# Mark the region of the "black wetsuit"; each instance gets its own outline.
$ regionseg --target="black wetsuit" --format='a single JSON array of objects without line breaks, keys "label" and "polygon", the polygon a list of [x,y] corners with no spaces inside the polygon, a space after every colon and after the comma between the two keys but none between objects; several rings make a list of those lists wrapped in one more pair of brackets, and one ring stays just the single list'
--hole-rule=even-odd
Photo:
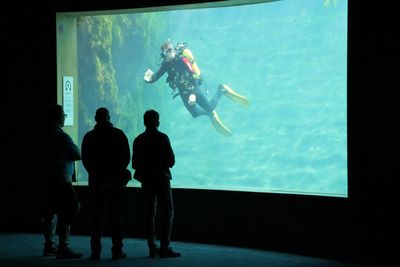
[{"label": "black wetsuit", "polygon": [[[156,81],[166,73],[168,73],[167,81],[172,89],[177,89],[185,106],[190,113],[193,117],[197,117],[201,115],[211,115],[217,104],[222,94],[221,90],[218,90],[212,100],[210,101],[200,88],[199,85],[199,79],[193,78],[193,73],[189,66],[184,62],[183,57],[177,55],[174,59],[168,62],[164,61],[159,69],[152,77],[151,83]],[[196,104],[190,104],[188,102],[190,94],[196,94]]]}]

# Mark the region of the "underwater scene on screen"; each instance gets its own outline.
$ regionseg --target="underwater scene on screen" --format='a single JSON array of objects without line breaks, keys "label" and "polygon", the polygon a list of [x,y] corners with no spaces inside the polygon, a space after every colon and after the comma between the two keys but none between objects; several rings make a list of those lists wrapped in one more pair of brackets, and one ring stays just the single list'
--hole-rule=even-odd
[{"label": "underwater scene on screen", "polygon": [[[169,136],[176,158],[176,164],[171,170],[173,175],[172,186],[176,188],[209,189],[347,196],[347,1],[301,1],[289,0],[238,6],[124,13],[107,15],[82,15],[77,18],[79,100],[78,107],[78,143],[80,144],[85,133],[93,128],[95,110],[102,106],[109,108],[112,123],[126,133],[132,149],[133,139],[144,130],[143,113],[150,108],[160,112],[160,130]],[[222,93],[212,115],[192,116],[176,90],[171,89],[166,73],[155,83],[144,82],[144,74],[149,69],[156,73],[164,60],[160,46],[168,39],[176,49],[178,43],[184,44],[191,54],[201,74],[200,91],[211,101],[223,84],[232,91]],[[78,180],[87,180],[87,174],[82,165],[78,163]],[[138,187],[138,182],[134,180],[129,183]]]}]

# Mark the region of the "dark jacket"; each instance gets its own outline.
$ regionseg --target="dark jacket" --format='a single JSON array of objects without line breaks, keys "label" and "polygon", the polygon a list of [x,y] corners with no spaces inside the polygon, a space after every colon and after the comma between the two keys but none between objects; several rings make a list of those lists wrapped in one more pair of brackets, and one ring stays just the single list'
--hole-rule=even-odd
[{"label": "dark jacket", "polygon": [[62,128],[58,126],[52,126],[48,131],[46,137],[44,141],[46,152],[46,163],[45,163],[47,167],[46,172],[46,178],[51,180],[47,181],[53,183],[58,183],[71,182],[71,178],[73,174],[74,170],[74,161],[81,160],[81,155],[78,147],[74,143],[70,136],[62,130]]},{"label": "dark jacket", "polygon": [[130,152],[128,139],[122,130],[115,128],[110,122],[102,122],[95,125],[94,129],[85,134],[82,142],[82,146],[81,150],[82,154],[82,162],[89,175],[89,187],[96,188],[111,184],[124,184],[123,180],[126,174],[128,165],[130,160]]},{"label": "dark jacket", "polygon": [[154,182],[172,179],[170,169],[175,163],[175,157],[169,139],[167,135],[155,129],[150,130],[146,128],[146,131],[136,137],[133,143],[132,166],[135,171],[134,178],[141,182]]}]

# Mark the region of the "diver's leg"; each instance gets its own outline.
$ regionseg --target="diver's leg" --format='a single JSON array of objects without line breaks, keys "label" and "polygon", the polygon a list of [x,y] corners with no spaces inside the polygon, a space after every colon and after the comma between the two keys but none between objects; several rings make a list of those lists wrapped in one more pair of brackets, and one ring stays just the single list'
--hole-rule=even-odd
[{"label": "diver's leg", "polygon": [[214,109],[218,101],[222,94],[222,92],[220,95],[217,93],[213,100],[215,102],[211,103],[210,103],[205,95],[200,91],[196,91],[196,103],[203,108],[202,112],[207,112],[206,114],[209,116],[212,123],[216,130],[222,134],[226,136],[231,136],[232,132],[223,124],[218,115]]},{"label": "diver's leg", "polygon": [[202,109],[196,104],[189,104],[188,101],[189,95],[183,94],[182,93],[180,94],[183,102],[186,108],[191,114],[193,118],[195,118],[202,115],[209,115],[209,113]]},{"label": "diver's leg", "polygon": [[196,98],[196,102],[203,110],[207,112],[207,115],[211,115],[211,114],[215,108],[218,102],[218,101],[222,94],[218,97],[214,97],[214,99],[210,102],[205,94],[198,88],[195,89]]},{"label": "diver's leg", "polygon": [[210,102],[210,104],[213,110],[214,110],[218,103],[220,99],[223,94],[223,92],[220,88],[219,86],[214,96]]}]

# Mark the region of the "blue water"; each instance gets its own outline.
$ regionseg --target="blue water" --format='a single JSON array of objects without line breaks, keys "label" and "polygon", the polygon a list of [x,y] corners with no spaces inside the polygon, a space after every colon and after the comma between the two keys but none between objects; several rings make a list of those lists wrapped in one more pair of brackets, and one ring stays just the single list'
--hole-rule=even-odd
[{"label": "blue water", "polygon": [[[198,9],[162,12],[157,13],[164,21],[166,30],[154,37],[154,55],[144,57],[138,43],[132,44],[138,53],[132,52],[137,71],[132,80],[142,79],[144,72],[148,67],[156,71],[161,43],[169,38],[172,42],[186,41],[194,55],[201,70],[211,98],[220,82],[226,84],[250,100],[251,107],[245,108],[223,96],[216,109],[222,121],[234,133],[232,137],[223,136],[214,129],[208,117],[204,116],[194,119],[184,107],[179,97],[174,100],[163,76],[156,84],[143,84],[143,97],[162,98],[159,102],[145,103],[143,109],[152,108],[157,109],[162,117],[160,129],[169,135],[176,157],[176,164],[172,170],[173,178],[173,187],[219,189],[270,192],[284,192],[343,196],[347,196],[347,108],[346,104],[347,62],[347,1],[301,1],[291,0],[237,7]],[[121,92],[133,90],[128,83],[119,83]],[[114,68],[119,69],[117,61]],[[129,136],[131,142],[135,136]],[[125,124],[116,126],[129,127]]]}]

